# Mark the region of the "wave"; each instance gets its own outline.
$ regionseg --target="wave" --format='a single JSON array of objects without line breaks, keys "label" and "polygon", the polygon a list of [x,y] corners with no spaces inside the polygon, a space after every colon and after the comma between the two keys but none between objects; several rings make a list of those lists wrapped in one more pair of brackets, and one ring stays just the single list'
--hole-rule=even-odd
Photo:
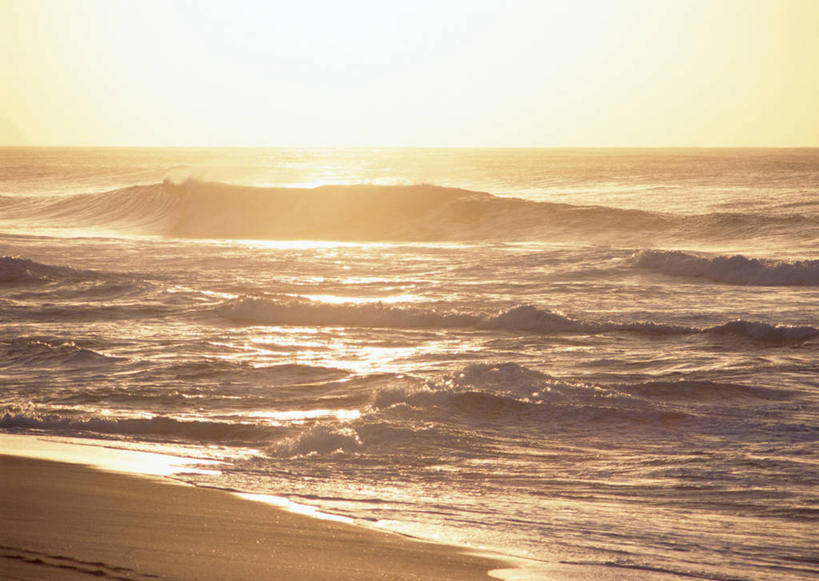
[{"label": "wave", "polygon": [[171,229],[180,207],[178,197],[171,194],[160,184],[138,185],[100,193],[47,196],[0,196],[0,206],[4,220],[21,220],[27,225],[34,224],[41,227],[56,228],[101,229],[108,232],[147,234],[165,234]]},{"label": "wave", "polygon": [[613,412],[613,408],[634,408],[634,400],[613,390],[584,382],[557,378],[513,362],[499,363],[474,363],[453,374],[436,381],[428,381],[420,386],[404,385],[387,387],[377,391],[371,404],[372,410],[381,411],[405,408],[423,408],[428,415],[433,408],[440,408],[444,417],[461,415],[506,421],[510,415],[526,414],[531,412],[555,414],[555,419],[569,408],[585,413],[589,408],[596,407],[603,408],[605,413]]},{"label": "wave", "polygon": [[706,406],[708,418],[715,405],[735,413],[739,406],[792,399],[794,392],[708,380],[661,380],[632,384],[599,385],[577,380],[557,378],[513,362],[471,364],[452,374],[417,385],[386,385],[375,391],[370,402],[357,419],[347,422],[324,422],[311,425],[301,432],[273,443],[266,451],[270,458],[358,456],[362,457],[387,456],[391,465],[405,462],[415,465],[424,461],[425,450],[435,450],[434,461],[440,461],[441,454],[469,454],[491,434],[514,433],[516,438],[525,433],[532,438],[547,438],[557,433],[609,434],[612,439],[621,434],[631,438],[681,430],[708,429],[710,422],[703,423],[702,409]]},{"label": "wave", "polygon": [[819,336],[819,329],[809,326],[774,325],[761,322],[738,320],[706,329],[702,332],[718,336],[723,335],[738,336],[757,341],[786,344],[797,343]]},{"label": "wave", "polygon": [[121,358],[108,356],[88,348],[82,347],[72,341],[54,340],[21,337],[0,343],[0,368],[15,366],[19,366],[28,368],[61,366],[72,367],[83,367],[113,364],[123,360]]},{"label": "wave", "polygon": [[649,321],[645,322],[622,323],[585,321],[572,318],[557,312],[541,309],[528,305],[512,308],[499,314],[487,318],[479,322],[477,328],[491,330],[525,331],[544,334],[597,334],[609,332],[628,332],[652,335],[681,335],[695,333],[697,329],[681,326],[658,323]]},{"label": "wave", "polygon": [[793,395],[789,392],[772,390],[767,388],[730,383],[701,380],[679,380],[675,381],[655,381],[617,386],[618,390],[637,395],[644,398],[659,399],[666,401],[704,402],[723,401],[729,402],[747,400],[776,400],[787,399]]},{"label": "wave", "polygon": [[166,438],[192,440],[199,442],[250,443],[271,439],[278,430],[272,426],[231,422],[180,420],[165,416],[157,416],[149,418],[120,418],[114,419],[95,416],[89,417],[68,417],[57,414],[40,414],[29,412],[7,411],[0,419],[0,429],[40,430],[70,434],[87,433],[102,435],[131,436],[147,438]]},{"label": "wave", "polygon": [[331,455],[355,453],[361,449],[362,443],[358,433],[350,427],[342,427],[320,424],[312,427],[294,437],[284,439],[273,446],[271,450],[273,454],[286,457],[316,455]]},{"label": "wave", "polygon": [[704,279],[731,284],[763,286],[819,286],[819,260],[807,260],[790,262],[748,258],[741,255],[708,257],[677,251],[646,250],[636,253],[632,259],[636,266],[670,275]]},{"label": "wave", "polygon": [[352,304],[333,304],[301,299],[276,300],[251,297],[245,297],[237,299],[232,299],[216,308],[216,313],[229,320],[241,323],[298,326],[336,326],[398,328],[453,328],[474,326],[480,319],[474,315],[444,312],[417,308],[397,308],[378,303]]},{"label": "wave", "polygon": [[354,305],[324,303],[300,299],[279,300],[245,297],[231,300],[217,307],[215,311],[218,315],[233,322],[254,325],[317,326],[342,326],[368,328],[439,329],[468,329],[505,332],[524,332],[538,334],[578,334],[585,335],[621,332],[652,336],[667,336],[705,334],[715,336],[735,336],[765,343],[785,344],[802,342],[819,335],[819,329],[809,326],[794,326],[739,320],[705,328],[682,326],[649,321],[628,322],[624,323],[587,321],[570,317],[561,313],[528,305],[517,306],[493,315],[466,313],[414,307],[393,307],[378,303]]},{"label": "wave", "polygon": [[25,301],[35,300],[51,304],[57,302],[83,299],[87,301],[100,302],[137,297],[151,287],[153,283],[126,273],[107,271],[84,270],[63,266],[40,263],[30,259],[12,256],[1,256],[0,261],[0,288],[7,297]]},{"label": "wave", "polygon": [[697,404],[735,406],[740,403],[791,398],[790,392],[711,381],[657,381],[635,384],[595,385],[585,381],[557,378],[513,362],[471,364],[452,374],[426,381],[403,382],[383,377],[360,403],[360,412],[347,417],[321,415],[283,427],[264,421],[209,419],[192,420],[165,415],[149,417],[117,417],[79,414],[66,410],[39,414],[33,404],[7,408],[0,416],[0,429],[44,431],[70,435],[132,436],[139,439],[184,441],[263,446],[271,457],[293,457],[382,454],[404,456],[413,463],[420,450],[467,450],[489,432],[525,432],[536,438],[562,431],[592,433],[615,428],[623,433],[675,430],[697,416]]},{"label": "wave", "polygon": [[8,319],[26,323],[47,321],[52,322],[59,321],[70,323],[93,321],[117,321],[139,319],[152,319],[179,312],[174,306],[158,304],[147,300],[118,304],[114,302],[90,301],[79,304],[67,302],[62,304],[58,303],[41,306],[37,304],[11,304],[4,314]]},{"label": "wave", "polygon": [[538,435],[558,430],[596,431],[604,427],[621,426],[651,430],[671,428],[688,417],[686,413],[596,386],[556,379],[544,373],[510,362],[495,364],[471,364],[455,374],[419,386],[405,385],[388,385],[376,391],[366,411],[357,419],[348,423],[316,424],[296,435],[276,442],[267,450],[271,456],[280,457],[388,454],[394,459],[405,453],[409,462],[417,462],[418,450],[430,449],[470,447],[473,438],[483,438],[486,430],[515,431],[526,430]]},{"label": "wave", "polygon": [[190,238],[377,241],[537,240],[563,239],[643,241],[648,237],[655,239],[686,238],[748,239],[767,235],[815,239],[819,230],[814,220],[802,215],[716,214],[685,216],[647,211],[533,201],[435,185],[331,185],[314,188],[249,187],[189,179],[178,184],[168,180],[160,184],[134,186],[109,192],[53,197],[0,196],[0,207],[5,217],[52,227],[99,228],[106,230]]},{"label": "wave", "polygon": [[220,359],[198,359],[191,361],[176,363],[160,369],[155,373],[187,381],[194,381],[204,378],[212,380],[241,380],[264,381],[265,384],[301,386],[340,380],[349,376],[349,372],[336,368],[298,364],[280,364],[264,366],[256,366],[243,361],[235,361]]},{"label": "wave", "polygon": [[64,281],[92,280],[101,277],[98,273],[73,269],[68,267],[47,265],[23,258],[3,255],[0,259],[0,284],[9,285],[38,285]]}]

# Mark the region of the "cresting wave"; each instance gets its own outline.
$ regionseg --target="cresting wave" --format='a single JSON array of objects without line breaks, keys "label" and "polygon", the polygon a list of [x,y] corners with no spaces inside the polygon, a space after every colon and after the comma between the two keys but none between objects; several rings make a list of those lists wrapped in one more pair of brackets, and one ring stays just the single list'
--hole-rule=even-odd
[{"label": "cresting wave", "polygon": [[[663,403],[633,397],[626,389],[613,390],[594,385],[558,379],[515,363],[470,364],[457,373],[432,381],[403,381],[386,377],[362,404],[361,412],[343,416],[319,415],[313,420],[298,420],[292,425],[253,417],[189,419],[165,415],[141,417],[79,413],[68,408],[43,410],[32,404],[12,406],[0,412],[0,429],[33,430],[70,435],[126,436],[149,440],[166,439],[197,442],[216,442],[231,445],[266,445],[273,456],[306,456],[315,454],[396,453],[423,443],[444,439],[453,426],[470,431],[488,429],[526,429],[538,432],[560,426],[566,429],[589,430],[604,425],[634,425],[649,429],[666,429],[685,419],[687,413],[666,409]],[[672,401],[670,387],[659,393],[661,400]],[[718,398],[725,388],[715,384],[711,388]],[[679,384],[680,397],[688,399],[684,384]],[[455,447],[463,444],[458,438],[448,445]]]},{"label": "cresting wave", "polygon": [[[597,430],[604,426],[629,426],[637,430],[656,430],[675,429],[690,417],[687,413],[594,385],[556,379],[547,374],[512,363],[482,363],[469,365],[456,374],[417,386],[403,385],[387,386],[375,392],[367,410],[360,418],[348,423],[316,424],[296,435],[278,440],[267,450],[271,457],[291,457],[366,454],[388,454],[393,462],[418,463],[418,450],[439,447],[452,450],[471,447],[470,439],[474,434],[485,435],[488,431],[514,429],[535,435],[557,430]],[[454,428],[461,436],[452,438]]]},{"label": "cresting wave", "polygon": [[0,209],[3,220],[21,220],[27,224],[50,228],[61,228],[98,229],[108,233],[137,234],[166,234],[172,227],[179,208],[179,197],[169,194],[161,184],[148,185],[138,185],[101,193],[47,196],[0,196]]},{"label": "cresting wave", "polygon": [[748,258],[741,255],[707,257],[679,251],[644,250],[635,254],[632,260],[636,266],[670,275],[705,279],[729,284],[767,286],[819,286],[819,260],[807,260],[790,262]]},{"label": "cresting wave", "polygon": [[819,329],[809,326],[792,326],[740,320],[705,328],[672,325],[650,321],[626,323],[586,321],[569,317],[563,314],[529,305],[520,306],[495,314],[477,314],[412,307],[402,308],[375,303],[355,305],[331,304],[302,299],[280,300],[245,297],[228,301],[217,307],[215,312],[223,318],[238,323],[256,325],[331,326],[418,329],[470,329],[492,331],[526,332],[540,334],[576,334],[585,335],[622,332],[654,336],[664,336],[706,334],[714,336],[730,335],[766,343],[779,344],[797,343],[819,336]]},{"label": "cresting wave", "polygon": [[313,188],[251,187],[192,180],[132,187],[102,193],[47,197],[0,196],[0,208],[5,219],[17,219],[50,227],[100,228],[106,231],[192,238],[375,241],[528,240],[577,239],[635,240],[643,237],[701,239],[743,239],[769,236],[816,237],[819,232],[816,222],[803,215],[767,216],[752,214],[716,214],[684,216],[645,211],[533,201],[435,185],[332,185]]},{"label": "cresting wave", "polygon": [[[494,314],[447,311],[418,307],[394,307],[380,303],[350,304],[335,304],[292,298],[280,300],[265,298],[243,297],[222,303],[214,310],[220,317],[242,324],[305,326],[333,326],[423,329],[472,329],[492,331],[512,331],[543,334],[595,334],[621,332],[658,336],[689,335],[702,333],[717,336],[731,335],[774,344],[798,343],[819,335],[819,330],[811,326],[795,326],[740,320],[705,328],[690,327],[651,321],[640,321],[627,323],[590,321],[569,317],[561,313],[525,304]],[[78,270],[67,267],[46,265],[27,259],[7,256],[0,258],[0,284],[14,288],[91,281],[96,286],[80,288],[83,296],[104,291],[110,294],[129,296],[142,284],[128,275]],[[34,312],[26,312],[26,316],[82,320],[99,316],[126,318],[167,314],[168,308],[153,305],[125,305],[79,306],[39,308]],[[764,261],[735,257],[727,260],[729,264],[751,265],[741,273],[753,272],[755,276],[778,277],[781,270],[791,283],[811,284],[819,268],[814,261],[768,264]],[[635,255],[633,259],[640,266],[659,264],[659,269],[670,264],[672,268],[690,263],[719,271],[720,260],[703,258],[680,252],[644,251]]]}]

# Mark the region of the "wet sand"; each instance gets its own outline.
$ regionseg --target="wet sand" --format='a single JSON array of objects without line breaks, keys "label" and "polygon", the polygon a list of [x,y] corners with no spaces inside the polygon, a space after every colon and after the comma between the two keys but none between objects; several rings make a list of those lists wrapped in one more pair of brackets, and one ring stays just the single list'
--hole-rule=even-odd
[{"label": "wet sand", "polygon": [[9,580],[110,578],[127,580],[194,579],[360,580],[364,579],[463,580],[489,579],[488,570],[511,566],[486,557],[468,555],[456,547],[423,542],[347,524],[311,518],[234,496],[228,492],[176,484],[169,480],[106,472],[81,465],[0,454],[0,578]]}]

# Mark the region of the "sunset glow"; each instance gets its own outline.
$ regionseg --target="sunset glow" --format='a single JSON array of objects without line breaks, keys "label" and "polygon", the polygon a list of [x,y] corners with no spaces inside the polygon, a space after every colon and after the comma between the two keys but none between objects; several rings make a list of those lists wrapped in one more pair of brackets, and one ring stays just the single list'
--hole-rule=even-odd
[{"label": "sunset glow", "polygon": [[394,581],[767,579],[798,581],[817,574],[819,291],[819,0],[0,0],[0,579],[105,578],[204,580]]},{"label": "sunset glow", "polygon": [[657,0],[526,2],[475,1],[398,3],[367,1],[337,2],[107,1],[1,0],[0,5],[0,72],[2,79],[0,138],[12,143],[14,126],[27,143],[41,145],[352,146],[746,146],[817,145],[819,130],[819,64],[819,3],[808,0],[727,0],[708,2]]}]

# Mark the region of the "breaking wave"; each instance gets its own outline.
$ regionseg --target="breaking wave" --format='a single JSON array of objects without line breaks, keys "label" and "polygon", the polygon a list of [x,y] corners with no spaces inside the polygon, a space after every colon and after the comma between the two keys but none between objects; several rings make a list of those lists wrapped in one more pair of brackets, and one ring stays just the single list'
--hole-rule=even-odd
[{"label": "breaking wave", "polygon": [[597,386],[556,379],[544,373],[511,362],[494,364],[471,364],[453,375],[418,386],[406,385],[387,385],[376,391],[365,413],[350,423],[317,424],[296,435],[275,443],[267,451],[273,457],[288,457],[387,454],[397,461],[404,454],[407,462],[417,462],[419,450],[444,447],[452,450],[470,446],[471,439],[484,437],[487,430],[524,430],[533,434],[541,434],[556,430],[599,430],[601,426],[628,425],[649,430],[673,428],[689,414]]},{"label": "breaking wave", "polygon": [[534,437],[564,430],[587,432],[608,428],[629,426],[623,433],[638,431],[674,430],[693,417],[691,404],[715,403],[733,407],[738,400],[777,400],[792,395],[764,388],[709,381],[664,381],[606,386],[557,377],[511,362],[470,364],[455,373],[421,383],[396,383],[386,378],[368,396],[359,413],[346,418],[324,416],[286,426],[265,422],[230,421],[223,419],[182,419],[167,415],[144,417],[117,417],[81,414],[67,410],[38,412],[34,406],[11,406],[0,417],[0,429],[43,431],[68,435],[127,436],[145,440],[163,440],[262,445],[272,457],[297,457],[384,454],[403,456],[413,463],[419,451],[446,448],[453,450],[469,449],[473,438],[484,438],[489,431],[525,431]]},{"label": "breaking wave", "polygon": [[27,225],[35,224],[47,228],[91,228],[126,234],[166,234],[172,227],[180,206],[178,197],[170,194],[161,184],[133,186],[102,193],[78,194],[46,197],[42,196],[0,196],[0,205],[4,220],[24,220]]},{"label": "breaking wave", "polygon": [[439,329],[469,329],[493,331],[524,332],[538,334],[579,334],[584,335],[621,332],[653,336],[664,336],[706,334],[716,336],[730,335],[767,343],[787,344],[801,342],[819,335],[819,329],[809,326],[794,326],[739,320],[711,327],[703,328],[673,325],[650,321],[627,322],[587,321],[570,317],[561,313],[528,305],[518,306],[496,314],[478,314],[413,307],[400,308],[377,303],[354,305],[323,303],[304,299],[280,300],[246,297],[229,301],[216,308],[216,313],[225,319],[238,323],[254,325],[319,326],[342,326],[368,328]]},{"label": "breaking wave", "polygon": [[816,237],[819,230],[814,220],[802,215],[768,216],[752,214],[714,214],[683,216],[647,211],[533,201],[435,185],[331,185],[314,188],[249,187],[188,179],[184,182],[134,186],[105,193],[50,197],[0,196],[0,206],[6,219],[22,219],[48,227],[98,228],[108,231],[192,238],[379,241],[542,240],[581,237],[585,240],[613,239],[634,240],[650,235],[655,238],[692,238],[743,239],[765,236]]},{"label": "breaking wave", "polygon": [[273,446],[272,452],[277,455],[289,457],[294,456],[346,454],[357,452],[361,449],[362,443],[358,433],[350,427],[338,427],[319,424],[294,437],[284,439]]},{"label": "breaking wave", "polygon": [[636,266],[670,275],[704,279],[731,284],[766,286],[819,286],[819,260],[809,260],[789,262],[749,258],[741,255],[708,257],[677,251],[644,250],[635,254],[632,260]]}]

